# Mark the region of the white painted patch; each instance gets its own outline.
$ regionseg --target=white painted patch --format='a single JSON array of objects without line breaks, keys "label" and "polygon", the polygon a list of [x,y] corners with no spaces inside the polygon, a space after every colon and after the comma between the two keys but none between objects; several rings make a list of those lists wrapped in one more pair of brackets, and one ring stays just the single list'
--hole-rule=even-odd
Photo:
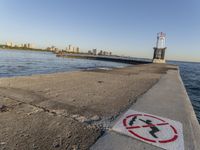
[{"label": "white painted patch", "polygon": [[113,130],[118,132],[129,136],[144,142],[169,150],[184,150],[184,143],[183,136],[182,125],[180,122],[161,117],[150,114],[139,112],[132,110],[128,110],[118,121],[114,126],[112,129]]}]

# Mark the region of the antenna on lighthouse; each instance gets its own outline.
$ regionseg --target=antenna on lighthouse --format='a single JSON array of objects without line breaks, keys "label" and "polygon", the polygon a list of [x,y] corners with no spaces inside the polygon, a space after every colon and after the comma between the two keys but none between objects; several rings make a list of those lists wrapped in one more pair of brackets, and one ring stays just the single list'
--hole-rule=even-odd
[{"label": "antenna on lighthouse", "polygon": [[162,32],[161,32],[157,33],[157,35],[156,47],[154,47],[153,63],[165,63],[165,55],[166,45],[165,47],[166,34]]}]

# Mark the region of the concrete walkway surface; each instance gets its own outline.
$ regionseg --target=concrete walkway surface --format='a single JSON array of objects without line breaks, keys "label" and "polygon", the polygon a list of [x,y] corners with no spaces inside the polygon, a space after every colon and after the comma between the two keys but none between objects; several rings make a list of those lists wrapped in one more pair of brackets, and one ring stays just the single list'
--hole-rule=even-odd
[{"label": "concrete walkway surface", "polygon": [[[199,124],[197,120],[192,106],[186,91],[179,74],[179,70],[168,70],[167,74],[163,75],[157,84],[153,86],[150,90],[143,95],[137,99],[136,103],[130,108],[136,111],[152,114],[181,122],[183,127],[183,132],[184,146],[185,150],[200,150],[200,129]],[[159,150],[163,148],[157,147],[122,134],[116,132],[111,130],[109,130],[106,134],[97,141],[91,148],[91,150],[144,150],[142,149],[149,150]],[[116,122],[119,120],[117,118]]]}]

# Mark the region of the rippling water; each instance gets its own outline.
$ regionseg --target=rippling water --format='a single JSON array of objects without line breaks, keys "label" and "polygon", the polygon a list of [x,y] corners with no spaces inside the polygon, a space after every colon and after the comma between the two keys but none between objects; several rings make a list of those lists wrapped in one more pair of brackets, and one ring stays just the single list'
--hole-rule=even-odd
[{"label": "rippling water", "polygon": [[0,48],[0,77],[4,77],[21,76],[36,74],[42,74],[60,72],[71,71],[87,69],[101,68],[103,69],[110,68],[121,67],[128,66],[125,64],[110,62],[91,60],[80,59],[66,58],[57,57],[53,54],[49,52],[38,52],[34,51],[16,50],[1,50]]},{"label": "rippling water", "polygon": [[194,109],[198,120],[200,124],[200,63],[190,62],[169,62],[178,65],[180,69],[180,73],[185,86],[188,94],[192,103]]}]

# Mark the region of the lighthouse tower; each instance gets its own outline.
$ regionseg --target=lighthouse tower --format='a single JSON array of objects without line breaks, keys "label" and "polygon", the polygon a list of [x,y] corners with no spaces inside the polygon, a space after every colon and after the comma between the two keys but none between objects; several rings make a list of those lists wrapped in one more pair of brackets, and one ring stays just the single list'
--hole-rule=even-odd
[{"label": "lighthouse tower", "polygon": [[166,49],[165,44],[166,34],[162,32],[161,32],[157,34],[157,38],[156,47],[154,47],[153,63],[165,63],[165,51]]}]

